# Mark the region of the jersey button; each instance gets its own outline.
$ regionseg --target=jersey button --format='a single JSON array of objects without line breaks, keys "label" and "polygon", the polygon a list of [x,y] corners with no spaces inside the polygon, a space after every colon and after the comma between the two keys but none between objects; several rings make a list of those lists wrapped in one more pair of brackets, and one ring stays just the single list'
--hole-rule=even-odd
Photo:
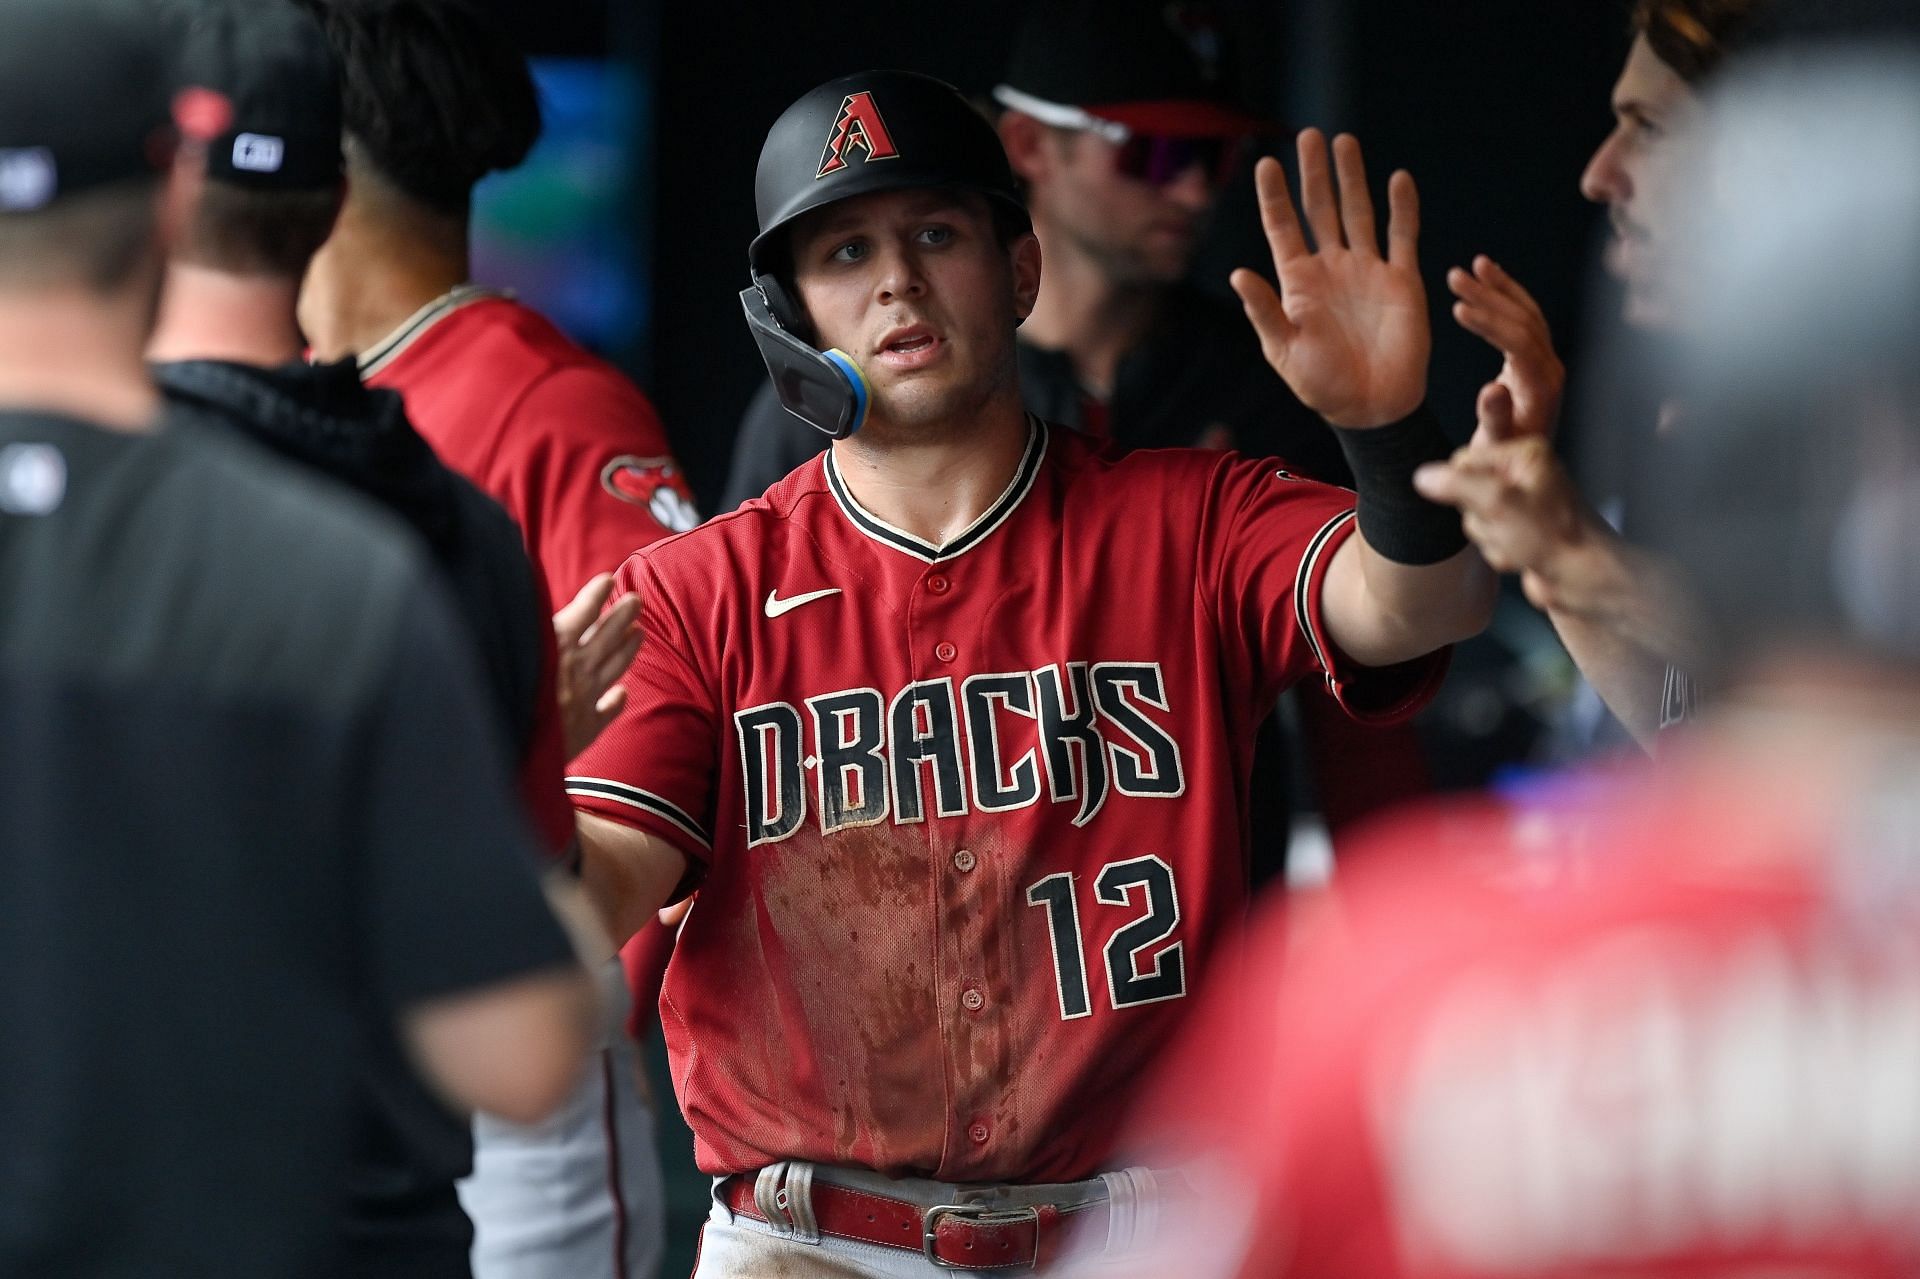
[{"label": "jersey button", "polygon": [[970,987],[963,992],[961,1001],[964,1007],[971,1012],[979,1012],[984,1006],[986,1001],[984,995],[979,989]]},{"label": "jersey button", "polygon": [[968,1137],[977,1144],[984,1143],[989,1139],[990,1132],[986,1124],[977,1122],[968,1127]]},{"label": "jersey button", "polygon": [[934,652],[937,659],[944,664],[953,662],[957,655],[957,649],[952,643],[943,641],[936,645]]},{"label": "jersey button", "polygon": [[953,864],[957,870],[963,873],[971,872],[977,864],[976,856],[968,849],[959,849],[953,857]]},{"label": "jersey button", "polygon": [[951,584],[949,579],[943,575],[935,574],[928,578],[926,582],[927,589],[932,593],[938,595],[943,595],[950,590]]}]

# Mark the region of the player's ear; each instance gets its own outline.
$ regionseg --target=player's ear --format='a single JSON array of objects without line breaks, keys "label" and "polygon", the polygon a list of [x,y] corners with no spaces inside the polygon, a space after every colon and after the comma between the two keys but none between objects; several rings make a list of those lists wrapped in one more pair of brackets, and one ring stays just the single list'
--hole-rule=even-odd
[{"label": "player's ear", "polygon": [[1021,181],[1030,184],[1044,177],[1051,161],[1051,154],[1047,145],[1048,128],[1033,117],[1017,110],[1006,110],[1001,114],[997,128],[1011,167]]},{"label": "player's ear", "polygon": [[1041,249],[1038,237],[1029,230],[1015,238],[1009,248],[1013,279],[1016,322],[1024,321],[1032,312],[1037,302],[1042,270]]}]

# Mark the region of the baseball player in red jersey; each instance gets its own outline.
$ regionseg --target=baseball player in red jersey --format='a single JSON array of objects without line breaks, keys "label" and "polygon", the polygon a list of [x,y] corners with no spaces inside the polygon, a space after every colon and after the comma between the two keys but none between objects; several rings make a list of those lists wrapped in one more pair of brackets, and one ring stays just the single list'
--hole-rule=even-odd
[{"label": "baseball player in red jersey", "polygon": [[[343,65],[349,187],[337,228],[307,274],[299,314],[316,356],[329,361],[358,355],[366,383],[402,393],[409,418],[443,460],[502,504],[520,527],[557,600],[576,599],[560,618],[562,676],[582,660],[580,645],[609,634],[588,629],[600,601],[589,587],[636,549],[696,523],[691,497],[652,406],[631,382],[526,306],[471,284],[468,225],[473,189],[487,173],[518,166],[541,132],[540,107],[525,57],[478,10],[457,0],[303,0],[320,18]],[[478,1121],[476,1171],[461,1190],[476,1223],[476,1279],[646,1279],[657,1269],[662,1195],[649,1104],[639,1092],[636,1045],[622,1025],[610,1025],[599,1062],[561,1115],[534,1130]],[[568,738],[575,747],[619,709],[615,701],[569,708]],[[625,1007],[625,977],[611,963],[604,975],[610,1002]],[[660,961],[642,965],[643,1003],[649,1003]]]},{"label": "baseball player in red jersey", "polygon": [[762,151],[748,316],[787,405],[838,437],[832,449],[733,514],[638,553],[620,569],[621,590],[640,595],[647,643],[626,678],[630,710],[573,767],[588,884],[622,934],[697,882],[662,997],[663,1023],[700,1167],[719,1178],[697,1274],[911,1274],[1044,1263],[1070,1216],[1111,1220],[1119,1244],[1156,1193],[1151,1171],[1110,1169],[1110,1140],[1136,1076],[1207,980],[1212,950],[1244,910],[1245,778],[1257,718],[1289,682],[1316,677],[1356,716],[1390,718],[1418,705],[1442,676],[1441,648],[1484,624],[1491,581],[1445,513],[1411,494],[1412,460],[1447,447],[1417,412],[1424,393],[1427,321],[1414,255],[1412,180],[1395,175],[1389,256],[1378,251],[1356,142],[1335,145],[1349,249],[1323,140],[1303,135],[1304,201],[1327,253],[1308,253],[1277,163],[1259,175],[1287,303],[1250,273],[1235,280],[1273,359],[1303,399],[1346,428],[1362,498],[1227,453],[1176,450],[1114,458],[1021,410],[1012,341],[1039,285],[1040,255],[995,133],[950,86],[907,72],[870,72],[821,85],[781,116]]},{"label": "baseball player in red jersey", "polygon": [[652,405],[625,375],[568,339],[546,318],[504,295],[462,285],[433,300],[360,356],[364,381],[401,392],[415,421],[443,458],[506,505],[526,533],[530,550],[564,598],[620,564],[632,551],[699,522],[691,497]]},{"label": "baseball player in red jersey", "polygon": [[1212,990],[1153,1090],[1126,1148],[1140,1158],[1208,1158],[1207,1189],[1182,1211],[1161,1254],[1119,1274],[1397,1279],[1909,1277],[1920,1267],[1920,662],[1920,387],[1911,358],[1920,330],[1919,54],[1795,50],[1790,58],[1736,62],[1703,107],[1675,214],[1674,333],[1657,376],[1687,398],[1691,415],[1648,496],[1652,543],[1686,572],[1710,634],[1716,706],[1659,766],[1502,809],[1482,804],[1428,813],[1383,833],[1350,881],[1265,921],[1238,968],[1248,979]]}]

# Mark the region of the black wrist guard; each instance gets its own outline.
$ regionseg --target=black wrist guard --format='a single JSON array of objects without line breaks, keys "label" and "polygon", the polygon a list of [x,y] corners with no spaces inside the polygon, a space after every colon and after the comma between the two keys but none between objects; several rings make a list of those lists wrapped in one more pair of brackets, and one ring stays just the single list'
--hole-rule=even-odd
[{"label": "black wrist guard", "polygon": [[1358,500],[1357,525],[1369,545],[1380,555],[1397,563],[1421,567],[1453,557],[1467,545],[1458,511],[1426,500],[1412,487],[1412,474],[1423,463],[1446,460],[1454,450],[1431,411],[1423,404],[1407,417],[1389,425],[1368,429],[1333,428],[1354,477]]}]

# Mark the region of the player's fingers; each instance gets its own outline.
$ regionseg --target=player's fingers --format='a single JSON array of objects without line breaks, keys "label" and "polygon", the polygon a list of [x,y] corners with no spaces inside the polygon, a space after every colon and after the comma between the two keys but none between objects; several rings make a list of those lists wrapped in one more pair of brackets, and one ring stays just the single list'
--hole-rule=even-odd
[{"label": "player's fingers", "polygon": [[1489,567],[1498,572],[1505,573],[1517,571],[1519,565],[1516,558],[1508,552],[1500,536],[1500,530],[1492,523],[1469,511],[1462,515],[1462,531],[1479,552]]},{"label": "player's fingers", "polygon": [[612,722],[624,708],[628,699],[628,692],[623,685],[616,684],[601,695],[595,705],[595,712],[601,722],[602,727]]},{"label": "player's fingers", "polygon": [[1544,317],[1537,302],[1528,290],[1515,279],[1499,264],[1488,256],[1483,254],[1477,256],[1474,263],[1475,275],[1490,287],[1532,313]]},{"label": "player's fingers", "polygon": [[1476,402],[1477,427],[1475,437],[1476,443],[1499,443],[1514,439],[1517,435],[1514,419],[1514,407],[1511,393],[1503,383],[1491,382],[1482,387]]},{"label": "player's fingers", "polygon": [[1361,145],[1353,135],[1341,134],[1334,139],[1333,152],[1336,175],[1338,179],[1341,217],[1348,246],[1377,257],[1380,253],[1373,203],[1368,189]]},{"label": "player's fingers", "polygon": [[623,597],[600,615],[586,633],[580,637],[579,646],[595,653],[624,643],[628,633],[636,629],[640,604],[637,594]]},{"label": "player's fingers", "polygon": [[1280,296],[1266,279],[1255,272],[1242,268],[1234,271],[1229,278],[1229,283],[1242,302],[1245,311],[1256,332],[1264,355],[1269,365],[1279,371],[1285,364],[1288,349],[1295,334],[1295,327],[1285,313]]},{"label": "player's fingers", "polygon": [[1308,248],[1288,187],[1284,168],[1275,157],[1265,156],[1256,163],[1255,179],[1262,224],[1276,266],[1307,254]]},{"label": "player's fingers", "polygon": [[1464,509],[1490,504],[1498,494],[1501,482],[1493,475],[1451,461],[1443,463],[1425,463],[1415,471],[1413,481],[1415,489],[1428,500]]},{"label": "player's fingers", "polygon": [[1452,309],[1453,318],[1460,326],[1511,358],[1531,358],[1534,345],[1525,323],[1513,315],[1472,303],[1456,302]]},{"label": "player's fingers", "polygon": [[1449,290],[1460,300],[1482,308],[1524,320],[1531,314],[1522,302],[1464,269],[1455,266],[1449,270],[1445,278]]},{"label": "player's fingers", "polygon": [[1325,137],[1319,130],[1310,128],[1300,132],[1297,143],[1301,189],[1301,206],[1314,237],[1316,248],[1322,251],[1341,248],[1344,244]]},{"label": "player's fingers", "polygon": [[563,651],[578,643],[584,632],[600,614],[614,587],[614,576],[604,572],[590,579],[569,603],[556,612],[553,619],[557,641]]},{"label": "player's fingers", "polygon": [[1390,262],[1399,269],[1418,272],[1417,250],[1420,227],[1420,212],[1417,186],[1411,174],[1403,169],[1392,174],[1388,184],[1389,206],[1388,241]]},{"label": "player's fingers", "polygon": [[616,683],[631,665],[642,645],[643,635],[637,628],[627,634],[622,643],[597,656],[593,674],[596,686],[603,687]]}]

